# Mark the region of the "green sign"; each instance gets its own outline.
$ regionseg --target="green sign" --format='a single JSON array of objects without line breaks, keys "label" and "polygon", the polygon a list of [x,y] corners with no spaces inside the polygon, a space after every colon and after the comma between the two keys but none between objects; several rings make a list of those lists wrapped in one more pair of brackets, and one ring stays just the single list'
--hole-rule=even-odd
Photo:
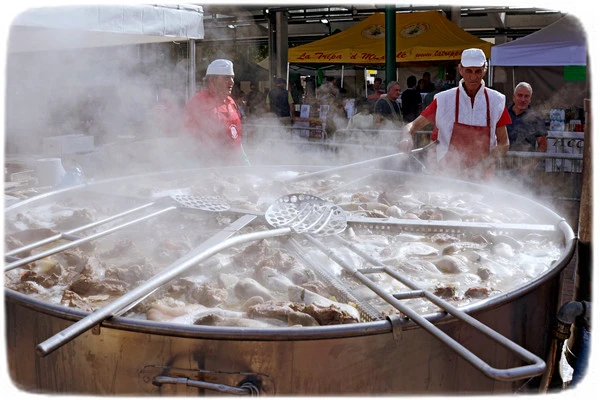
[{"label": "green sign", "polygon": [[586,81],[587,75],[587,66],[564,66],[564,82],[577,82]]}]

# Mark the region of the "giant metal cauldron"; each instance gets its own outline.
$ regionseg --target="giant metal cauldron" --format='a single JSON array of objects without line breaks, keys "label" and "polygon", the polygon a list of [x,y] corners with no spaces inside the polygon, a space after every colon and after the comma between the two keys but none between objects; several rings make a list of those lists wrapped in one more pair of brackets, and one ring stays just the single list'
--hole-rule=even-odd
[{"label": "giant metal cauldron", "polygon": [[[530,377],[541,375],[541,370],[523,377],[498,376],[490,377],[450,346],[408,318],[393,316],[386,319],[354,324],[296,328],[243,328],[171,324],[119,317],[107,320],[44,356],[35,351],[37,345],[85,317],[88,313],[39,301],[5,288],[6,330],[8,365],[13,384],[25,391],[49,393],[140,395],[256,394],[273,395],[446,394],[515,393],[528,384]],[[574,234],[564,219],[537,202],[519,195],[470,183],[459,182],[467,190],[490,192],[497,201],[510,202],[548,224],[554,224],[565,245],[561,255],[543,275],[511,291],[461,309],[512,342],[542,359],[546,358],[552,321],[558,303],[559,273],[568,263],[574,252]],[[427,314],[424,318],[498,371],[509,370],[528,364],[523,359],[468,324],[443,312]],[[96,182],[60,190],[23,201],[6,209],[5,216],[9,217],[36,205],[59,201],[66,196],[105,192],[121,195],[115,188],[124,187],[144,179],[198,179],[207,169],[165,172]],[[391,171],[371,170],[371,174],[385,175],[392,186],[397,181],[415,180],[421,186],[442,187],[458,183],[439,178]],[[252,168],[256,174],[270,174],[275,168]],[[220,169],[236,175],[240,169]]]}]

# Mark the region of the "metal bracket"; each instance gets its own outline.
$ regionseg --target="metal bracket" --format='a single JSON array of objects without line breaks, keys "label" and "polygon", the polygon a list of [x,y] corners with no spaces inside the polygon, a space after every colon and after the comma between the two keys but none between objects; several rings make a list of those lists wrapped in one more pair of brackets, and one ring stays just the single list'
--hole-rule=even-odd
[{"label": "metal bracket", "polygon": [[[160,387],[164,385],[181,385],[205,390],[209,390],[229,395],[246,396],[273,395],[276,393],[275,384],[270,376],[261,373],[245,372],[236,372],[214,371],[199,369],[191,369],[160,365],[146,365],[140,372],[140,377],[146,384],[150,383],[156,387]],[[218,383],[223,381],[228,383]],[[170,386],[175,390],[175,386]]]},{"label": "metal bracket", "polygon": [[92,326],[91,333],[94,335],[100,335],[101,333],[101,324],[98,324],[93,327]]},{"label": "metal bracket", "polygon": [[403,323],[404,318],[394,315],[390,315],[386,317],[390,321],[392,328],[392,334],[395,342],[399,343],[402,341],[402,337],[403,327],[404,321]]}]

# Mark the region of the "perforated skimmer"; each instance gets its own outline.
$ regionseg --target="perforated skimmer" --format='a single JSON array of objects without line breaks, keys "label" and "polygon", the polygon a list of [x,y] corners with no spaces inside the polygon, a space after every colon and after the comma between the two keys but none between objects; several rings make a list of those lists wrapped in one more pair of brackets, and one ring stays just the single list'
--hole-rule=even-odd
[{"label": "perforated skimmer", "polygon": [[217,212],[223,212],[229,210],[231,207],[229,203],[221,197],[217,196],[209,196],[203,195],[203,196],[184,194],[175,194],[170,197],[183,206],[189,208]]},{"label": "perforated skimmer", "polygon": [[291,226],[298,233],[310,233],[317,236],[324,236],[336,234],[341,232],[346,228],[347,220],[344,210],[339,206],[308,194],[290,194],[280,198],[277,203],[271,205],[265,214],[265,218],[270,225],[274,227],[282,227]]}]

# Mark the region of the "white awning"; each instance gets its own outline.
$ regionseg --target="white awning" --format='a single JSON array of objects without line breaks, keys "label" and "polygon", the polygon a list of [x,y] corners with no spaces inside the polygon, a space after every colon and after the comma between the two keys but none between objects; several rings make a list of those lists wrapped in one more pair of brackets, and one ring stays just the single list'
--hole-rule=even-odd
[{"label": "white awning", "polygon": [[8,42],[8,53],[97,47],[132,44],[151,43],[204,38],[203,10],[201,6],[182,4],[144,5],[83,5],[48,7],[28,9],[15,17],[11,24]]}]

